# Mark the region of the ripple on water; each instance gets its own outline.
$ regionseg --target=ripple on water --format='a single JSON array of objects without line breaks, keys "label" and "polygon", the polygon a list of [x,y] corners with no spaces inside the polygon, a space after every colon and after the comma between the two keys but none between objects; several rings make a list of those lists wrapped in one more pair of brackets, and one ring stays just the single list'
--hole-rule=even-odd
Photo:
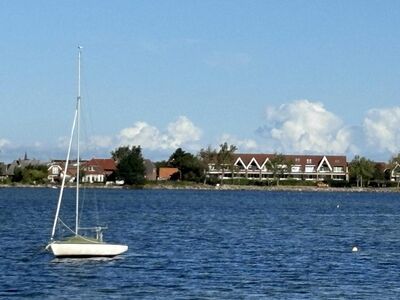
[{"label": "ripple on water", "polygon": [[[296,193],[233,191],[158,191],[100,190],[96,198],[102,201],[103,216],[111,222],[105,238],[128,243],[128,253],[113,259],[55,259],[43,250],[51,227],[54,208],[54,192],[46,189],[0,189],[1,253],[8,253],[0,257],[0,298],[69,299],[133,299],[269,299],[400,299],[398,284],[400,280],[398,250],[400,246],[400,203],[397,194]],[[355,254],[351,250],[355,244],[360,249]],[[66,206],[73,213],[73,207]]]}]

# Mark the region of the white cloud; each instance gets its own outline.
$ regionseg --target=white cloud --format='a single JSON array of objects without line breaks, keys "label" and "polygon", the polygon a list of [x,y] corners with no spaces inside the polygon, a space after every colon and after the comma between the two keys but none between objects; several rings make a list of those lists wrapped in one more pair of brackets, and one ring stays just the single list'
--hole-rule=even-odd
[{"label": "white cloud", "polygon": [[176,121],[168,125],[168,134],[169,148],[176,148],[181,146],[189,142],[198,141],[200,138],[202,133],[200,129],[195,126],[188,118],[184,116],[180,116]]},{"label": "white cloud", "polygon": [[8,139],[0,138],[0,149],[5,147],[11,144],[10,141],[6,140]]},{"label": "white cloud", "polygon": [[150,150],[155,150],[160,149],[164,150],[187,146],[189,147],[200,139],[202,133],[200,129],[193,124],[186,116],[181,116],[174,122],[167,125],[167,130],[162,132],[159,129],[144,122],[136,122],[133,127],[122,129],[118,136],[120,145],[139,145],[143,148],[146,148]]},{"label": "white cloud", "polygon": [[256,151],[258,147],[257,142],[251,139],[239,139],[229,134],[223,134],[220,140],[220,144],[226,142],[229,144],[234,145],[238,148],[238,152],[247,152]]},{"label": "white cloud", "polygon": [[305,100],[297,100],[288,104],[284,104],[278,107],[268,107],[266,115],[266,125],[258,130],[266,139],[267,145],[275,151],[279,151],[287,153],[334,153],[339,154],[347,152],[350,148],[354,148],[351,144],[351,133],[349,129],[344,126],[342,120],[332,113],[326,110],[322,103]]},{"label": "white cloud", "polygon": [[113,146],[113,138],[109,136],[104,136],[97,135],[90,137],[87,146],[89,149],[98,148],[109,148]]},{"label": "white cloud", "polygon": [[145,122],[140,122],[135,123],[133,127],[126,128],[121,130],[119,136],[120,144],[125,145],[139,145],[145,148],[154,149],[158,147],[162,148],[165,143],[166,136],[162,135],[159,130],[155,127],[150,125]]},{"label": "white cloud", "polygon": [[372,109],[368,111],[364,120],[363,125],[367,142],[369,146],[374,147],[374,149],[383,152],[388,152],[391,154],[395,154],[399,151],[400,143],[400,107],[393,107],[395,108],[376,109]]}]

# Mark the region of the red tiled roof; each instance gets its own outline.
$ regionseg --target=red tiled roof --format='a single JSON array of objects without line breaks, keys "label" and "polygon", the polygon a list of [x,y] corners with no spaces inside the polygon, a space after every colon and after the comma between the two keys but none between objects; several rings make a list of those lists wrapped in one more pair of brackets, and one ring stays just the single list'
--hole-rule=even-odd
[{"label": "red tiled roof", "polygon": [[159,170],[159,178],[162,179],[170,179],[172,175],[178,172],[179,170],[178,168],[168,167],[160,167]]},{"label": "red tiled roof", "polygon": [[110,158],[111,159],[106,159],[92,158],[91,160],[86,163],[85,162],[85,167],[91,166],[100,168],[104,170],[105,171],[115,171],[116,169],[116,164],[114,160]]}]

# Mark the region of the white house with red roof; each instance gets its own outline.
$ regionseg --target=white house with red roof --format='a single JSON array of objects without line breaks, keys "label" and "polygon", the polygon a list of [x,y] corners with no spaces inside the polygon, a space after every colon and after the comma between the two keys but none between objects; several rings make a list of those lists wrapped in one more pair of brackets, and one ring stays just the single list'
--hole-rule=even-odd
[{"label": "white house with red roof", "polygon": [[110,158],[106,159],[92,158],[92,159],[83,164],[82,165],[83,174],[82,178],[82,182],[91,183],[105,183],[107,179],[116,169],[116,164],[114,160]]},{"label": "white house with red roof", "polygon": [[[105,183],[107,179],[116,169],[116,165],[114,159],[105,159],[93,158],[88,161],[81,161],[82,178],[82,182],[87,183]],[[48,171],[48,178],[50,182],[55,182],[61,180],[65,173],[65,161],[61,160],[54,160],[49,164]],[[76,179],[76,167],[77,163],[76,160],[70,160],[67,172],[67,181],[74,182]]]},{"label": "white house with red roof", "polygon": [[[61,181],[63,177],[65,174],[65,169],[66,161],[60,160],[53,160],[52,162],[48,164],[48,180],[52,183],[56,182],[57,181]],[[66,180],[70,182],[74,182],[76,178],[76,173],[77,173],[76,169],[77,161],[75,160],[70,160],[69,162],[68,169],[66,173]],[[85,164],[85,161],[81,162]]]},{"label": "white house with red roof", "polygon": [[281,167],[286,170],[280,174],[274,174],[272,167],[271,160],[277,155],[273,154],[234,154],[234,161],[233,168],[226,168],[223,172],[212,164],[209,166],[208,175],[221,178],[223,173],[224,179],[243,178],[258,180],[271,180],[275,176],[279,176],[281,180],[287,179],[320,181],[327,180],[344,180],[348,181],[349,177],[347,160],[346,162],[346,156],[316,155],[283,155],[284,159],[288,164]]}]

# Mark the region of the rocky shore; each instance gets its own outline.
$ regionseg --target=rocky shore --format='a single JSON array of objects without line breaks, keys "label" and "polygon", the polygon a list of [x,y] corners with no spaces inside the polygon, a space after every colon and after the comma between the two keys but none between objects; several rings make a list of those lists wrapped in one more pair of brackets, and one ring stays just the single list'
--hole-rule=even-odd
[{"label": "rocky shore", "polygon": [[[167,190],[209,190],[232,191],[267,191],[302,192],[344,192],[348,193],[357,192],[363,192],[396,193],[400,192],[400,189],[395,187],[388,188],[382,187],[383,188],[362,187],[328,187],[306,186],[264,186],[242,185],[233,185],[229,184],[219,185],[210,185],[191,183],[175,183],[167,182],[169,183],[162,182],[164,183],[153,183],[138,187],[131,187],[115,185],[87,185],[86,188],[125,189],[135,189],[158,190],[164,189]],[[0,188],[49,188],[58,189],[60,186],[52,185],[38,185],[16,184],[0,184]]]},{"label": "rocky shore", "polygon": [[233,191],[237,190],[262,191],[282,191],[305,192],[387,192],[400,192],[400,189],[396,188],[378,188],[362,187],[364,188],[356,187],[347,188],[341,187],[327,187],[305,186],[262,186],[240,185],[232,185],[226,184],[219,186],[215,186],[199,184],[187,185],[166,185],[162,184],[158,185],[145,186],[144,189],[173,189],[196,190],[210,190]]}]

